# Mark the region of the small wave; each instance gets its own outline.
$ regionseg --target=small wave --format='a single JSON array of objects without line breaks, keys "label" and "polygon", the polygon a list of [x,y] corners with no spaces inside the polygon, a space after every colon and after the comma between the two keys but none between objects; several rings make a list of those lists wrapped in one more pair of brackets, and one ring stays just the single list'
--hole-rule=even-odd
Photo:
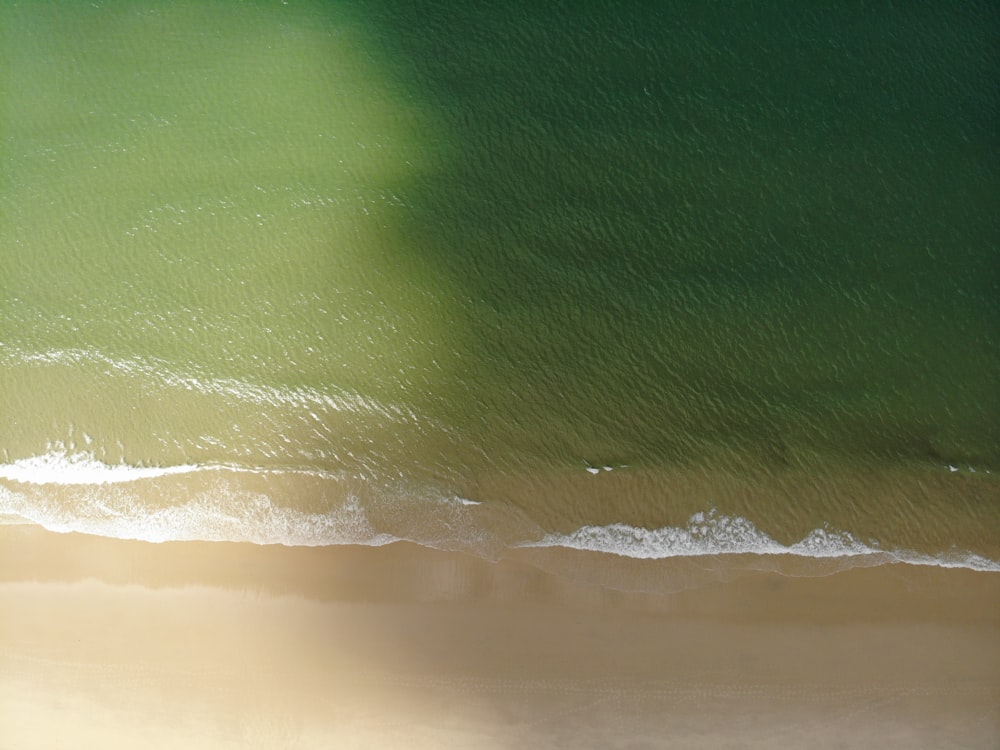
[{"label": "small wave", "polygon": [[1000,561],[995,561],[973,553],[960,551],[947,552],[934,556],[909,550],[898,550],[889,553],[895,561],[913,565],[917,565],[946,568],[964,568],[982,572],[1000,572]]},{"label": "small wave", "polygon": [[756,555],[787,555],[811,558],[866,558],[869,563],[900,563],[1000,572],[1000,563],[971,553],[957,551],[936,556],[907,550],[887,550],[861,542],[848,532],[815,529],[799,542],[789,545],[779,543],[744,517],[719,515],[714,510],[707,513],[695,513],[684,527],[667,527],[649,529],[622,524],[612,524],[605,526],[585,526],[568,534],[549,534],[538,540],[521,543],[519,547],[559,547],[604,553],[639,559],[747,554]]},{"label": "small wave", "polygon": [[59,349],[41,352],[5,351],[0,361],[9,366],[24,365],[61,366],[88,365],[99,367],[109,376],[137,376],[166,389],[191,391],[235,401],[274,407],[294,406],[302,408],[318,408],[340,413],[377,415],[385,419],[416,422],[421,420],[420,416],[403,405],[382,403],[364,395],[330,385],[321,389],[305,386],[279,386],[267,385],[231,377],[220,377],[197,368],[178,369],[166,361],[153,358],[134,357],[116,358],[95,350],[83,349]]},{"label": "small wave", "polygon": [[196,464],[185,464],[166,466],[145,466],[122,463],[108,464],[98,459],[91,453],[67,450],[61,443],[43,454],[16,460],[7,464],[0,464],[0,478],[21,484],[38,485],[57,485],[72,486],[122,484],[174,475],[182,475],[200,472],[225,472],[262,475],[277,474],[322,477],[336,479],[335,475],[316,469],[294,468],[257,468],[225,463]]},{"label": "small wave", "polygon": [[181,465],[165,467],[143,467],[124,464],[112,465],[101,462],[90,454],[81,452],[73,453],[63,450],[54,450],[45,454],[17,460],[9,464],[0,465],[0,478],[20,483],[43,485],[53,484],[66,485],[99,485],[121,483],[170,475],[189,473],[209,468],[192,465]]}]

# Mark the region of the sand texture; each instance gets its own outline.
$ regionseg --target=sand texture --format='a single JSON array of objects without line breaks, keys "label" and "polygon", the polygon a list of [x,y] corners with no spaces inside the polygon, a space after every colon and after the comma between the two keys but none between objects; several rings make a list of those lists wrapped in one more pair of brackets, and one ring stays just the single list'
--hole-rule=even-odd
[{"label": "sand texture", "polygon": [[[34,526],[7,526],[0,533],[0,745],[6,748],[312,748],[520,748],[524,747],[683,748],[992,748],[1000,745],[1000,575],[900,565],[851,570],[819,578],[749,572],[682,591],[622,591],[542,570],[538,551],[495,562],[400,543],[384,547],[294,548],[212,543],[152,544],[46,532]],[[672,575],[666,560],[643,567],[645,578]]]}]

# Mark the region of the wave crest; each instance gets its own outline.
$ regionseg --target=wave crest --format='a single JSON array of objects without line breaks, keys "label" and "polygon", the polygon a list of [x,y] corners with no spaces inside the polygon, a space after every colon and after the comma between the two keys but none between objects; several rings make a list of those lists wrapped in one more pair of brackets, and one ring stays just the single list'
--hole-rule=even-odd
[{"label": "wave crest", "polygon": [[0,478],[24,484],[44,485],[48,484],[69,485],[97,485],[121,483],[170,475],[189,473],[206,468],[192,465],[182,465],[166,467],[143,467],[124,464],[110,465],[98,460],[88,453],[68,451],[64,449],[56,449],[45,454],[17,460],[9,464],[0,465]]}]

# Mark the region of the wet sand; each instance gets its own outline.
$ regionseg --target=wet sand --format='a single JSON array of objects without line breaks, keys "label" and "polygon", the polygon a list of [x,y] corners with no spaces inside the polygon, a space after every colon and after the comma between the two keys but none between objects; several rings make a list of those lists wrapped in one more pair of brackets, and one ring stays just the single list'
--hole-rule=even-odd
[{"label": "wet sand", "polygon": [[[899,565],[852,569],[820,578],[753,572],[750,559],[720,581],[712,561],[628,562],[568,551],[524,550],[496,563],[401,543],[380,547],[291,548],[217,543],[148,544],[9,526],[0,528],[0,746],[13,748],[88,747],[174,747],[503,748],[540,747],[992,748],[1000,745],[1000,574]],[[616,574],[602,586],[563,572],[601,569],[603,559]]]}]

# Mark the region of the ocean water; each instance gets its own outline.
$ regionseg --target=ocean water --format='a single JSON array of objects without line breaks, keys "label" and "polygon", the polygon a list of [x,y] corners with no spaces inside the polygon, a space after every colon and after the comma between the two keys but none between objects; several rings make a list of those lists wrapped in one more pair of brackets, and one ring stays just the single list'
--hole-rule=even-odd
[{"label": "ocean water", "polygon": [[513,547],[568,546],[642,558],[739,554],[1000,568],[1000,175],[996,169],[1000,102],[1000,14],[992,3],[759,3],[739,8],[703,3],[282,2],[54,2],[3,3],[0,29],[0,519],[150,541],[197,539],[292,544],[384,544],[399,538],[496,557]]}]

